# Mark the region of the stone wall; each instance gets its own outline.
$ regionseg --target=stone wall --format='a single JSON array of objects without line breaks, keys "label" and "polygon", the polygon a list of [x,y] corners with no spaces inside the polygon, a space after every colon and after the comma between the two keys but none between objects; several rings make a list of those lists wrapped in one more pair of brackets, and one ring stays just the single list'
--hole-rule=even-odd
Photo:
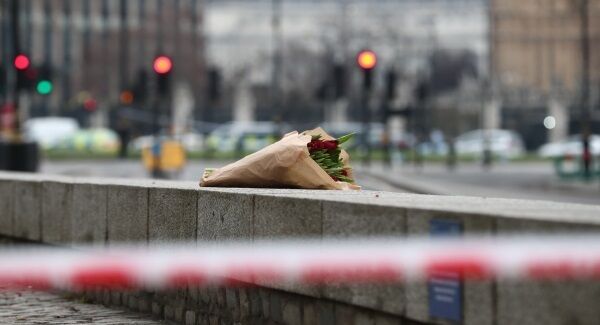
[{"label": "stone wall", "polygon": [[[537,201],[438,196],[365,191],[355,192],[269,189],[200,189],[196,183],[143,180],[76,178],[32,174],[0,173],[0,235],[67,246],[83,243],[105,246],[121,242],[154,243],[168,242],[307,237],[316,238],[332,237],[429,235],[433,221],[441,220],[459,225],[465,235],[488,235],[512,233],[591,232],[600,230],[600,207]],[[431,315],[427,283],[412,283],[402,286],[333,286],[315,287],[262,283],[259,287],[185,289],[166,292],[113,292],[98,290],[85,294],[88,299],[112,305],[121,305],[187,324],[251,323],[320,324],[448,324],[448,320]],[[461,284],[460,324],[539,324],[597,324],[600,319],[600,283],[520,283],[501,281],[468,281]]]}]

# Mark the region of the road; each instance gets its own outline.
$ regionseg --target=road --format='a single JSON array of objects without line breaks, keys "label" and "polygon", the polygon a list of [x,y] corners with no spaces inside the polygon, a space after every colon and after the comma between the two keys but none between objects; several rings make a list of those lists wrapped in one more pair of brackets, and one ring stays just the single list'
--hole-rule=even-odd
[{"label": "road", "polygon": [[[380,164],[374,164],[368,168],[356,163],[356,181],[366,189],[402,192],[410,191],[405,185],[415,185],[429,193],[438,194],[530,199],[589,204],[600,204],[600,185],[596,183],[586,184],[579,182],[565,182],[557,179],[550,163],[537,162],[533,163],[507,163],[497,164],[486,171],[476,164],[463,164],[450,172],[441,164],[430,164],[420,168],[406,165],[387,170]],[[148,174],[138,160],[110,160],[80,161],[45,161],[42,165],[41,172],[76,176],[99,176],[137,178],[149,178]],[[216,161],[197,160],[189,162],[185,169],[177,176],[180,180],[198,181],[204,169],[208,167],[220,167],[228,161]]]}]

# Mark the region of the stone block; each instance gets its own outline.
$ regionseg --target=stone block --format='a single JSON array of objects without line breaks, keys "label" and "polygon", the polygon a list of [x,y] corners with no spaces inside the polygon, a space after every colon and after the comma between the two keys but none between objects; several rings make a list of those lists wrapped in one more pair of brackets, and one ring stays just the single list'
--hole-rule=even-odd
[{"label": "stone block", "polygon": [[303,325],[309,325],[318,324],[318,320],[316,311],[315,304],[311,302],[305,302],[302,307],[303,309]]},{"label": "stone block", "polygon": [[297,299],[291,298],[284,299],[282,308],[282,319],[285,324],[294,325],[302,325],[301,303]]},{"label": "stone block", "polygon": [[151,307],[152,305],[152,313],[155,317],[162,318],[164,317],[164,309],[162,305],[155,301],[153,301]]},{"label": "stone block", "polygon": [[230,314],[233,321],[238,322],[239,322],[240,318],[240,305],[239,300],[238,289],[232,288],[225,288],[225,291],[226,307]]},{"label": "stone block", "polygon": [[147,187],[108,185],[107,188],[107,224],[108,240],[109,244],[122,242],[135,243],[146,243],[148,238],[148,189]]},{"label": "stone block", "polygon": [[356,312],[353,324],[358,325],[375,325],[375,319],[369,314],[363,311]]},{"label": "stone block", "polygon": [[14,183],[14,205],[13,210],[14,226],[13,230],[16,237],[37,241],[41,240],[41,219],[42,193],[41,184],[43,183],[36,181],[19,181]]},{"label": "stone block", "polygon": [[14,234],[14,182],[7,180],[0,180],[0,235],[13,236]]},{"label": "stone block", "polygon": [[185,313],[185,324],[188,325],[196,325],[196,314],[195,312],[191,310],[187,310]]},{"label": "stone block", "polygon": [[167,320],[175,320],[175,310],[174,306],[168,304],[164,306],[164,319]]},{"label": "stone block", "polygon": [[286,197],[262,196],[255,196],[254,211],[254,239],[267,238],[316,237],[321,237],[322,218],[321,213],[321,202],[316,199],[302,199]]},{"label": "stone block", "polygon": [[72,212],[71,225],[71,236],[73,243],[104,245],[106,243],[107,227],[107,186],[98,184],[73,183],[73,190]]},{"label": "stone block", "polygon": [[[254,199],[254,239],[292,238],[296,237],[305,238],[320,238],[322,233],[321,202],[317,199],[301,199],[288,197],[274,196],[261,196],[257,195]],[[289,283],[271,283],[267,281],[262,281],[257,284],[267,287],[317,297],[321,297],[320,288]]]},{"label": "stone block", "polygon": [[[408,209],[406,227],[407,236],[430,236],[430,223],[432,219],[457,221],[461,224],[464,236],[473,236],[492,235],[495,228],[495,221],[493,217],[449,212],[414,209]],[[493,281],[463,281],[463,301],[462,305],[463,311],[463,325],[493,325],[494,313]],[[428,323],[438,323],[442,324],[446,321],[431,318],[429,309],[428,286],[426,281],[419,281],[406,284],[405,288],[406,296],[406,317],[410,319]]]},{"label": "stone block", "polygon": [[[515,324],[543,324],[547,325],[570,324],[598,324],[600,320],[600,312],[596,302],[600,300],[600,284],[595,281],[520,281],[498,280],[497,285],[497,325]],[[502,234],[514,234],[518,233],[529,234],[533,233],[544,234],[563,234],[567,232],[577,233],[592,232],[597,233],[600,229],[597,225],[575,224],[534,220],[500,218],[496,220],[497,233]]]},{"label": "stone block", "polygon": [[282,314],[282,310],[283,304],[282,305],[283,296],[282,298],[283,293],[274,291],[269,295],[270,300],[269,304],[270,308],[269,315],[269,319],[277,323],[281,323],[283,320]]},{"label": "stone block", "polygon": [[553,325],[572,324],[585,325],[600,324],[600,310],[597,303],[600,299],[600,283],[593,281],[546,281],[532,282],[499,280],[497,287],[497,319],[496,324],[501,325],[515,324],[530,325],[536,324]]},{"label": "stone block", "polygon": [[[405,234],[406,213],[405,209],[395,207],[373,206],[362,204],[331,202],[323,202],[323,237],[343,238],[379,236],[401,237]],[[400,315],[404,312],[405,305],[404,301],[405,295],[403,285],[381,285],[361,284],[363,285],[327,286],[323,289],[323,296],[331,299]]]},{"label": "stone block", "polygon": [[335,307],[335,324],[340,324],[338,325],[347,324],[353,324],[354,322],[355,314],[355,310],[350,306],[345,305],[341,304],[336,304]]},{"label": "stone block", "polygon": [[330,302],[326,301],[318,300],[316,302],[317,324],[325,325],[328,324],[336,324],[335,321],[336,317],[335,316],[335,311],[334,304]]},{"label": "stone block", "polygon": [[200,191],[198,198],[198,240],[202,241],[207,240],[252,240],[253,203],[253,196],[251,195],[222,192],[216,192]]},{"label": "stone block", "polygon": [[247,288],[240,288],[238,291],[239,296],[240,314],[240,321],[243,322],[248,322],[252,314],[251,311],[251,304],[249,294],[249,289]]},{"label": "stone block", "polygon": [[196,239],[197,223],[197,201],[198,193],[196,190],[169,188],[151,188],[149,194],[149,218],[148,222],[150,242],[158,242],[191,241]]},{"label": "stone block", "polygon": [[45,181],[42,185],[42,241],[46,243],[57,244],[71,243],[71,227],[72,211],[73,185],[69,182]]}]

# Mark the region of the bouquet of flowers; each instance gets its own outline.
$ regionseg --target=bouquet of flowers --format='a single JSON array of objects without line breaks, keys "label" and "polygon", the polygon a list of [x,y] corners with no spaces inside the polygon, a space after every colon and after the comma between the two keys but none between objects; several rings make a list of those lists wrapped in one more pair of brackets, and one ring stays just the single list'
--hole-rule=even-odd
[{"label": "bouquet of flowers", "polygon": [[283,188],[327,189],[345,190],[350,189],[361,189],[354,183],[352,170],[349,164],[349,154],[339,146],[351,138],[352,134],[347,135],[336,139],[327,134],[323,129],[318,128],[300,133],[296,131],[286,134],[281,140],[266,147],[259,151],[245,157],[238,161],[218,169],[206,169],[199,185],[207,187],[260,187]]}]

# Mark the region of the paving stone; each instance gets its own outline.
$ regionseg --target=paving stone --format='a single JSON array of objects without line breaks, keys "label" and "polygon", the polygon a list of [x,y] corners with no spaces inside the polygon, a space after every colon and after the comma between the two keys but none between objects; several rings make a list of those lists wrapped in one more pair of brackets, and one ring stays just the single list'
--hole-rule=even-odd
[{"label": "paving stone", "polygon": [[71,237],[74,243],[92,244],[103,245],[106,243],[107,229],[107,186],[99,184],[87,184],[73,183],[73,190],[72,212],[71,227]]},{"label": "paving stone", "polygon": [[155,320],[148,316],[125,311],[107,308],[101,305],[86,304],[57,295],[46,292],[21,291],[17,292],[1,289],[0,295],[0,324],[7,324],[110,324],[114,325],[118,324],[139,325],[162,324],[162,322]]},{"label": "paving stone", "polygon": [[121,186],[114,185],[108,186],[107,200],[107,220],[108,242],[113,243],[125,242],[134,243],[145,243],[148,238],[148,188],[132,186]]},{"label": "paving stone", "polygon": [[0,234],[10,236],[14,235],[14,208],[14,183],[8,180],[0,180]]},{"label": "paving stone", "polygon": [[157,188],[152,188],[149,194],[149,241],[191,241],[196,239],[197,223],[197,200],[198,194],[196,190]]},{"label": "paving stone", "polygon": [[32,181],[28,182],[21,181],[14,183],[14,195],[13,218],[14,222],[13,226],[14,236],[37,241],[41,240],[41,213],[42,197],[41,182]]},{"label": "paving stone", "polygon": [[240,194],[217,192],[208,192],[204,191],[199,193],[198,200],[198,240],[239,240],[252,239],[253,196]]}]

